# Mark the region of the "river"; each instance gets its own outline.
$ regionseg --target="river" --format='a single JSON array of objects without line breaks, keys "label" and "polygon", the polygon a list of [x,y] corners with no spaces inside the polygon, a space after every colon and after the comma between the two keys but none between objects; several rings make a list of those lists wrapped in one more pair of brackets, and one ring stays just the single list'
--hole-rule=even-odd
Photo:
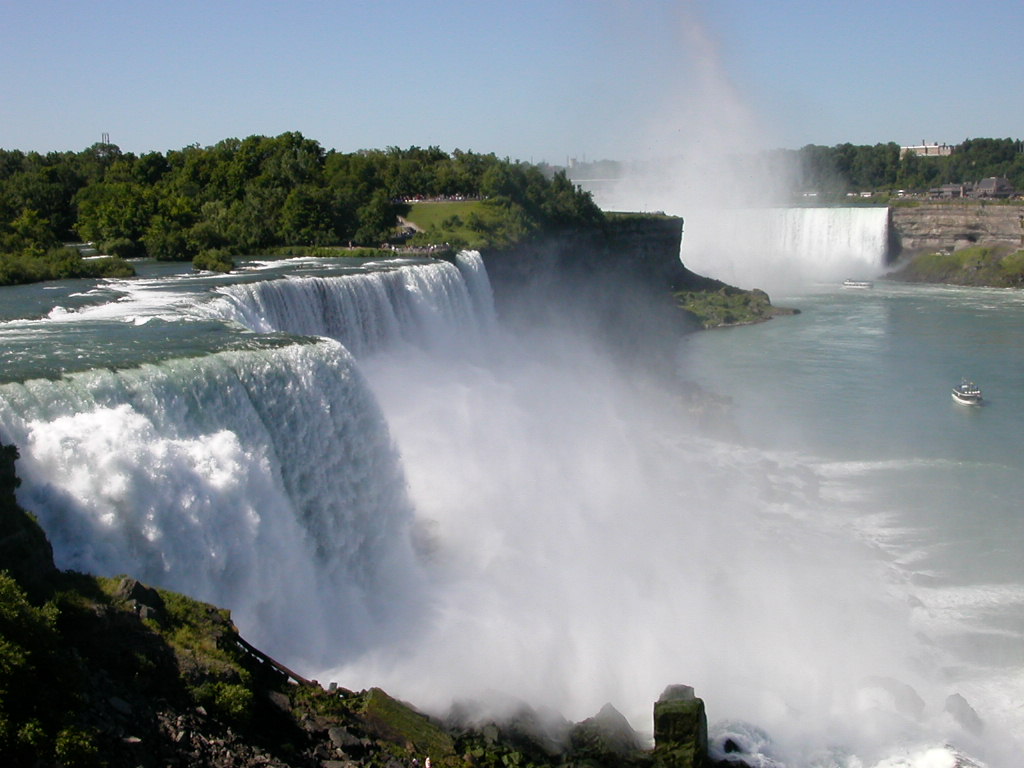
[{"label": "river", "polygon": [[[877,281],[873,289],[828,288],[773,299],[802,311],[762,325],[693,334],[680,339],[675,377],[649,371],[602,342],[602,334],[565,303],[507,317],[496,316],[482,260],[470,252],[457,262],[247,261],[235,276],[197,275],[158,265],[138,280],[39,285],[10,291],[1,328],[0,439],[19,446],[20,501],[40,517],[60,566],[110,575],[124,572],[228,607],[245,637],[308,676],[354,688],[376,685],[436,712],[467,696],[497,708],[519,699],[579,721],[610,701],[642,732],[650,732],[650,704],[669,683],[690,683],[707,702],[715,750],[731,738],[764,766],[940,766],[958,750],[1000,768],[1013,766],[1022,744],[1024,569],[1019,558],[1024,354],[1019,338],[1024,301],[1014,292],[910,286]],[[965,409],[949,397],[962,375],[974,378],[985,392],[985,406]],[[946,711],[949,696],[963,697],[958,718]]]}]

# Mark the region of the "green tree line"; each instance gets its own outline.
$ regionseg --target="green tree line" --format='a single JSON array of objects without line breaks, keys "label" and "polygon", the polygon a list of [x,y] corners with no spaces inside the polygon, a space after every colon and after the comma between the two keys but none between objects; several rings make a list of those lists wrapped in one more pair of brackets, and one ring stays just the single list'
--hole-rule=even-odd
[{"label": "green tree line", "polygon": [[[406,199],[420,197],[467,197],[485,199],[489,215],[480,219],[494,241],[519,238],[544,227],[590,225],[604,218],[590,197],[559,172],[551,174],[534,165],[459,150],[449,153],[435,147],[337,152],[293,131],[276,137],[254,136],[223,140],[216,145],[134,155],[108,143],[98,143],[81,152],[39,153],[0,149],[0,285],[64,276],[131,271],[124,259],[146,256],[162,260],[197,260],[197,264],[224,264],[223,255],[255,253],[279,246],[377,245],[388,240]],[[115,259],[88,262],[60,244],[75,241],[91,242]]]},{"label": "green tree line", "polygon": [[778,160],[796,172],[795,186],[799,190],[814,190],[826,195],[858,191],[894,191],[923,192],[947,183],[976,182],[989,177],[1006,177],[1017,190],[1024,190],[1024,142],[1017,139],[976,138],[966,140],[952,149],[952,154],[945,156],[920,156],[910,153],[900,156],[900,146],[894,143],[867,145],[840,144],[832,147],[808,145],[798,150],[777,150]]}]

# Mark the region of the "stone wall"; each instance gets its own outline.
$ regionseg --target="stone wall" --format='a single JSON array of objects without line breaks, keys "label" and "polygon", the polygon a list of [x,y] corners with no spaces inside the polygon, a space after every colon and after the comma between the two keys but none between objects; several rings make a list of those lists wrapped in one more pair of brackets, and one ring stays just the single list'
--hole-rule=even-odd
[{"label": "stone wall", "polygon": [[1004,204],[989,204],[965,201],[963,202],[929,203],[913,206],[897,206],[890,209],[891,232],[899,255],[906,256],[941,250],[955,250],[973,245],[1002,246],[1016,249],[1024,247],[1024,205]]}]

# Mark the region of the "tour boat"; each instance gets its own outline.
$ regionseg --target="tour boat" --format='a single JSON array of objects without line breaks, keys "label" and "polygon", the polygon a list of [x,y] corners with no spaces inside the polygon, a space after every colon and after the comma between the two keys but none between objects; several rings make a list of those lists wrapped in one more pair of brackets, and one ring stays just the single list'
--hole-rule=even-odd
[{"label": "tour boat", "polygon": [[873,282],[868,280],[862,280],[846,279],[843,283],[843,287],[856,288],[873,288]]},{"label": "tour boat", "polygon": [[964,379],[961,383],[953,388],[952,392],[952,396],[955,401],[961,404],[968,405],[980,405],[982,401],[982,394],[980,388],[971,381]]}]

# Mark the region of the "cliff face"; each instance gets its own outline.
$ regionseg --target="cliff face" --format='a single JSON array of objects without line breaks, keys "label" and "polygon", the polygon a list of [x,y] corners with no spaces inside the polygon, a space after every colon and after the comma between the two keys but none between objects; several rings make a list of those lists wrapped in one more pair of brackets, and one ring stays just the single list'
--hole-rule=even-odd
[{"label": "cliff face", "polygon": [[683,267],[679,259],[683,220],[676,217],[637,214],[611,217],[603,228],[566,230],[542,235],[519,243],[507,249],[487,249],[482,254],[489,276],[498,298],[532,283],[557,281],[570,276],[575,280],[588,275],[629,275],[635,280],[657,289],[686,287],[688,280],[699,279]]},{"label": "cliff face", "polygon": [[588,330],[626,360],[652,368],[672,360],[670,347],[680,334],[695,331],[698,323],[679,308],[672,292],[706,281],[685,269],[679,259],[683,219],[664,216],[626,215],[611,217],[602,228],[549,232],[506,249],[488,249],[481,252],[493,289],[496,307],[508,322],[551,325],[570,323]]},{"label": "cliff face", "polygon": [[1015,250],[1024,246],[1024,205],[1015,205],[946,202],[925,204],[911,207],[894,207],[890,209],[891,227],[899,250],[904,256],[940,250],[956,250],[973,245],[998,246],[1010,247]]}]

